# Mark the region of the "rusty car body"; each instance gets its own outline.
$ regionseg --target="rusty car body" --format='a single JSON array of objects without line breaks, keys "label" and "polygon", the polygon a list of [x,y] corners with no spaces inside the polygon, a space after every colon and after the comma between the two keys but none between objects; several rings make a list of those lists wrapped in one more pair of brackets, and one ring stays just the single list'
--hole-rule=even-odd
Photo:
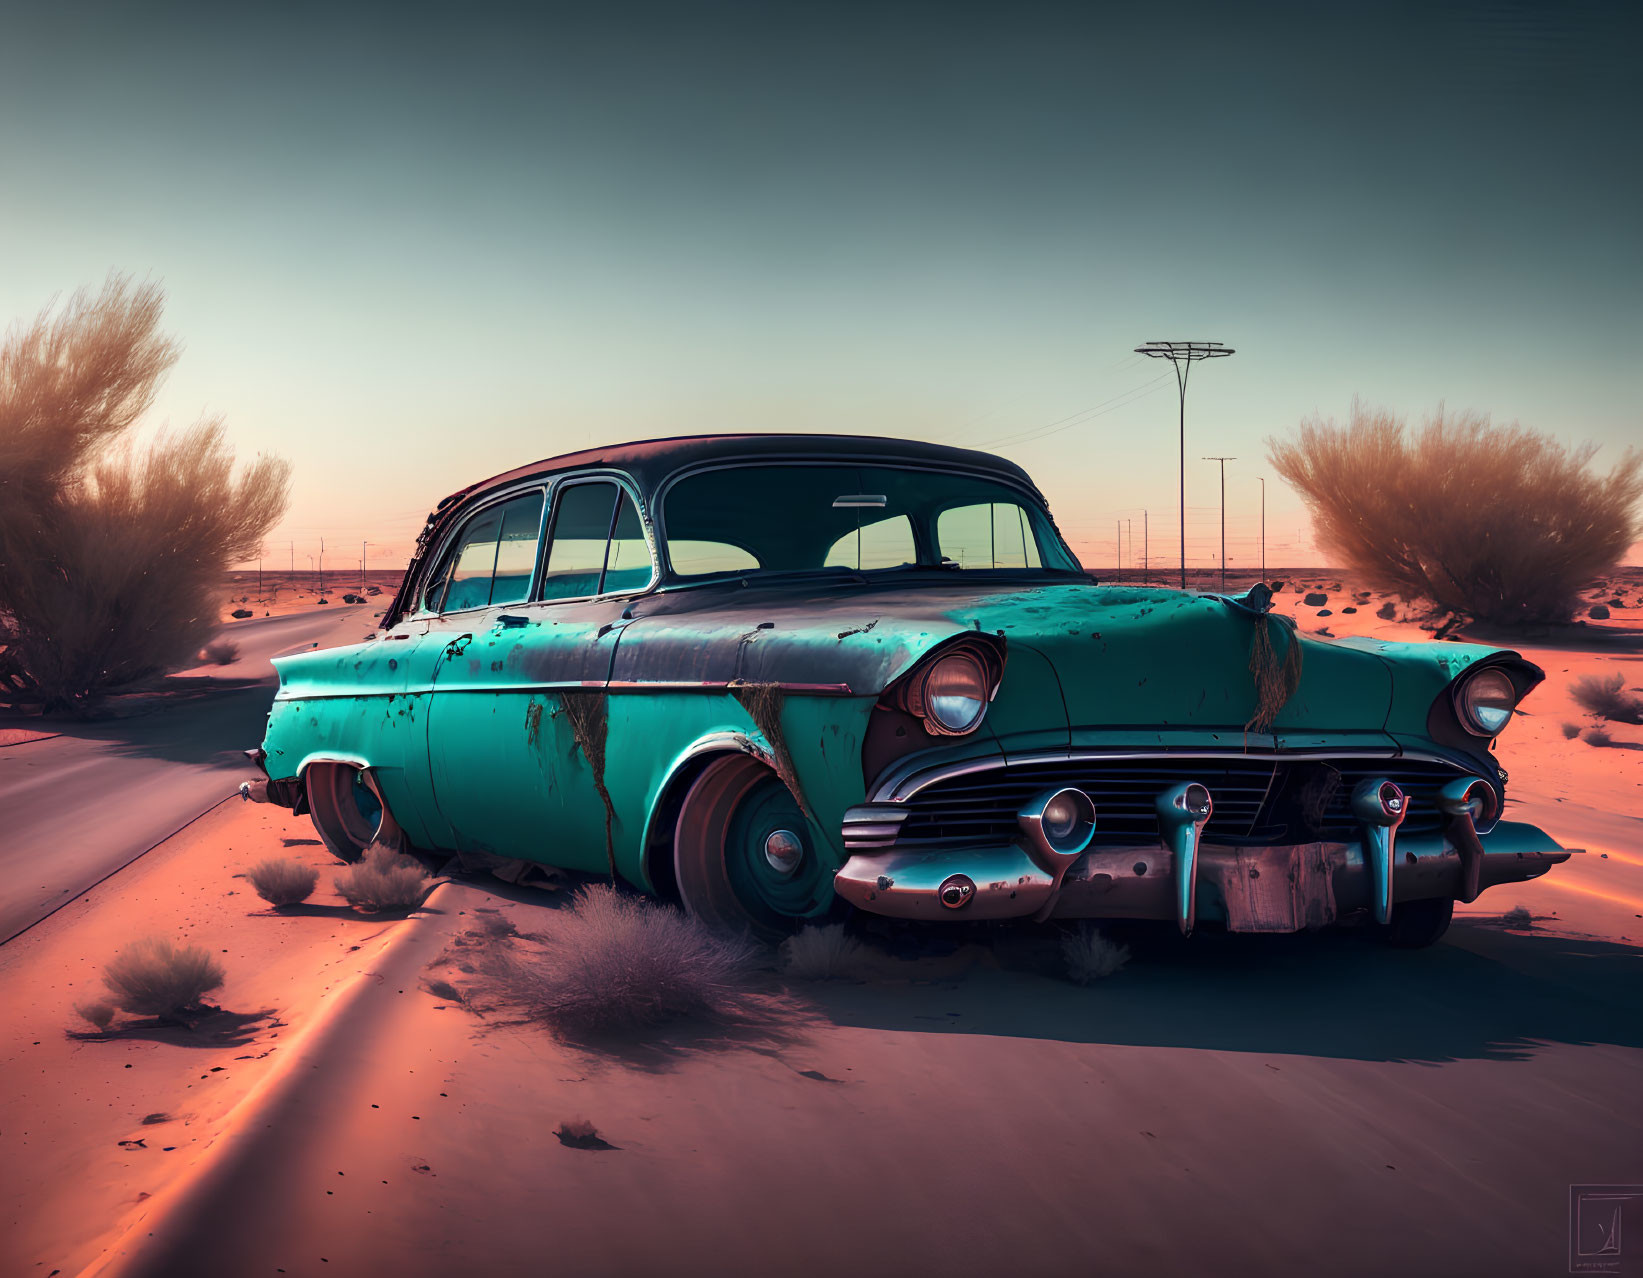
[{"label": "rusty car body", "polygon": [[327,845],[348,859],[379,838],[608,874],[723,926],[773,932],[850,907],[905,919],[1144,918],[1249,931],[1299,931],[1361,913],[1401,945],[1427,944],[1445,929],[1455,900],[1542,873],[1568,854],[1540,829],[1503,819],[1506,778],[1490,747],[1542,672],[1512,651],[1456,643],[1414,644],[1301,637],[1260,586],[1242,598],[1094,581],[1064,545],[1040,492],[1016,465],[983,453],[908,441],[837,436],[731,435],[633,443],[549,459],[468,487],[439,503],[379,630],[362,644],[285,656],[262,750],[266,797],[311,814]]}]

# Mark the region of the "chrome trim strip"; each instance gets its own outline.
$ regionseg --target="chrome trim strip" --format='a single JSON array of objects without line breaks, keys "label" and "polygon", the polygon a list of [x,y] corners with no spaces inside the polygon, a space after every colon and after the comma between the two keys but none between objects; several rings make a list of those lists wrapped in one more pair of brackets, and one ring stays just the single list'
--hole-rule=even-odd
[{"label": "chrome trim strip", "polygon": [[903,802],[939,781],[979,771],[1058,763],[1141,760],[1179,760],[1183,761],[1256,760],[1279,763],[1311,761],[1405,759],[1442,764],[1462,775],[1478,775],[1451,759],[1432,753],[1396,749],[1363,749],[1345,748],[1338,750],[1312,750],[1282,751],[1229,749],[1225,750],[1184,749],[1180,750],[1060,750],[1010,756],[986,756],[945,765],[938,764],[919,767],[916,761],[889,771],[870,796],[872,802]]}]

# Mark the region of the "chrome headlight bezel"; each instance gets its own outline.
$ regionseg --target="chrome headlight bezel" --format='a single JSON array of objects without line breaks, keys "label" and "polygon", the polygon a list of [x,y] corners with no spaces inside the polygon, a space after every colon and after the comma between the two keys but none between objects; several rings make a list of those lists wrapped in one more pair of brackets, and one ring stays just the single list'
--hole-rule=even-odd
[{"label": "chrome headlight bezel", "polygon": [[959,650],[938,657],[922,672],[918,682],[916,703],[927,729],[934,735],[963,736],[976,730],[985,717],[990,691],[987,673],[981,662],[971,652]]},{"label": "chrome headlight bezel", "polygon": [[1451,698],[1458,723],[1470,734],[1484,740],[1495,739],[1508,725],[1523,695],[1507,671],[1498,666],[1489,666],[1471,672],[1456,681],[1451,690]]},{"label": "chrome headlight bezel", "polygon": [[977,731],[984,720],[991,701],[997,694],[1003,668],[1002,651],[991,642],[966,637],[933,653],[887,692],[884,702],[919,718],[926,733],[938,737],[962,737]]}]

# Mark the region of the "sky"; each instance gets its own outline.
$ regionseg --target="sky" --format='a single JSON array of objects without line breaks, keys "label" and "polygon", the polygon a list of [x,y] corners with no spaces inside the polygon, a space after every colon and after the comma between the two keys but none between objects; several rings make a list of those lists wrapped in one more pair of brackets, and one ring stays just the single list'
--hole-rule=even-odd
[{"label": "sky", "polygon": [[1238,353],[1194,370],[1187,401],[1188,558],[1207,566],[1220,548],[1216,454],[1226,455],[1228,558],[1234,569],[1257,558],[1261,475],[1266,482],[1268,562],[1316,562],[1304,508],[1265,462],[1266,442],[1313,414],[1344,419],[1356,396],[1419,420],[1441,403],[1598,445],[1601,466],[1643,439],[1638,359],[1643,278],[1639,6],[1611,2],[1108,6],[1096,3],[629,4],[570,6],[20,6],[5,14],[0,65],[0,319],[8,323],[116,270],[164,285],[167,326],[186,346],[145,428],[222,413],[239,454],[278,453],[294,464],[293,504],[268,541],[270,562],[304,561],[325,537],[327,565],[402,566],[427,510],[448,491],[521,463],[602,442],[723,430],[814,430],[908,437],[992,449],[1033,473],[1086,565],[1129,564],[1176,559],[1177,401],[1170,367],[1132,354],[1147,339],[1217,339]]}]

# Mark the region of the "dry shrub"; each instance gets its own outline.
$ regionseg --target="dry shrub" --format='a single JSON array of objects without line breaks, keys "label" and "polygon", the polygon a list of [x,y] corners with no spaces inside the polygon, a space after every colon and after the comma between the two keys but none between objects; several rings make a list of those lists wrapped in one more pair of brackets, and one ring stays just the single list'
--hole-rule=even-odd
[{"label": "dry shrub", "polygon": [[223,666],[232,664],[238,658],[239,646],[235,641],[225,638],[219,638],[207,644],[200,652],[201,663]]},{"label": "dry shrub", "polygon": [[563,1121],[554,1133],[562,1145],[572,1148],[588,1150],[613,1150],[617,1148],[602,1138],[592,1122],[582,1118]]},{"label": "dry shrub", "polygon": [[570,905],[551,914],[551,923],[531,951],[511,947],[486,954],[485,963],[497,1000],[518,1010],[524,1017],[573,1034],[625,1031],[685,1017],[734,1022],[747,1018],[756,951],[750,942],[720,936],[676,909],[628,896],[608,886],[596,885],[579,890]]},{"label": "dry shrub", "polygon": [[860,979],[865,973],[870,957],[868,950],[859,942],[848,935],[842,923],[823,927],[807,926],[782,942],[779,951],[780,969],[793,979],[809,981]]},{"label": "dry shrub", "polygon": [[115,1014],[115,1008],[106,1002],[99,1001],[85,1004],[76,1004],[74,1011],[100,1031],[106,1031],[111,1023]]},{"label": "dry shrub", "polygon": [[1572,740],[1579,736],[1581,731],[1580,724],[1566,722],[1561,725],[1561,730],[1563,735],[1566,740]]},{"label": "dry shrub", "polygon": [[1415,433],[1397,415],[1355,403],[1347,426],[1317,417],[1304,421],[1292,441],[1269,440],[1270,461],[1309,506],[1320,546],[1367,578],[1371,586],[1430,601],[1445,610],[1494,624],[1513,625],[1569,620],[1578,602],[1578,592],[1595,577],[1613,568],[1640,532],[1636,506],[1643,493],[1643,458],[1630,451],[1604,476],[1588,470],[1596,446],[1569,449],[1549,436],[1517,425],[1493,426],[1483,414],[1437,412]]},{"label": "dry shrub", "polygon": [[1571,696],[1583,710],[1603,720],[1634,725],[1643,725],[1643,698],[1626,692],[1624,674],[1617,672],[1609,675],[1591,674],[1579,677],[1571,687]]},{"label": "dry shrub", "polygon": [[1597,725],[1586,730],[1583,737],[1587,744],[1596,747],[1607,747],[1614,745],[1614,737],[1604,728]]},{"label": "dry shrub", "polygon": [[431,886],[428,872],[421,864],[383,844],[373,844],[358,862],[336,876],[334,883],[337,892],[355,908],[368,912],[413,909],[421,904]]},{"label": "dry shrub", "polygon": [[1526,906],[1518,905],[1507,911],[1502,917],[1502,924],[1507,927],[1522,930],[1533,929],[1533,917],[1530,911]]},{"label": "dry shrub", "polygon": [[1128,962],[1130,955],[1129,947],[1107,940],[1096,926],[1084,925],[1076,932],[1063,936],[1061,948],[1069,979],[1080,985],[1086,985],[1115,974]]},{"label": "dry shrub", "polygon": [[248,870],[247,876],[257,894],[271,905],[277,908],[301,903],[311,895],[317,883],[318,871],[293,859],[267,859]]},{"label": "dry shrub", "polygon": [[200,947],[177,946],[165,938],[150,937],[132,943],[105,967],[103,978],[116,1007],[129,1013],[175,1019],[198,1007],[204,994],[223,985],[224,969],[208,951]]},{"label": "dry shrub", "polygon": [[285,461],[260,457],[237,476],[221,420],[209,417],[136,450],[120,439],[152,403],[160,382],[178,356],[178,346],[157,331],[164,297],[159,289],[114,274],[99,293],[77,292],[54,317],[50,309],[9,332],[0,348],[0,683],[10,699],[56,709],[80,706],[103,693],[189,663],[216,630],[217,591],[228,564],[249,557],[285,508],[290,472]]}]

